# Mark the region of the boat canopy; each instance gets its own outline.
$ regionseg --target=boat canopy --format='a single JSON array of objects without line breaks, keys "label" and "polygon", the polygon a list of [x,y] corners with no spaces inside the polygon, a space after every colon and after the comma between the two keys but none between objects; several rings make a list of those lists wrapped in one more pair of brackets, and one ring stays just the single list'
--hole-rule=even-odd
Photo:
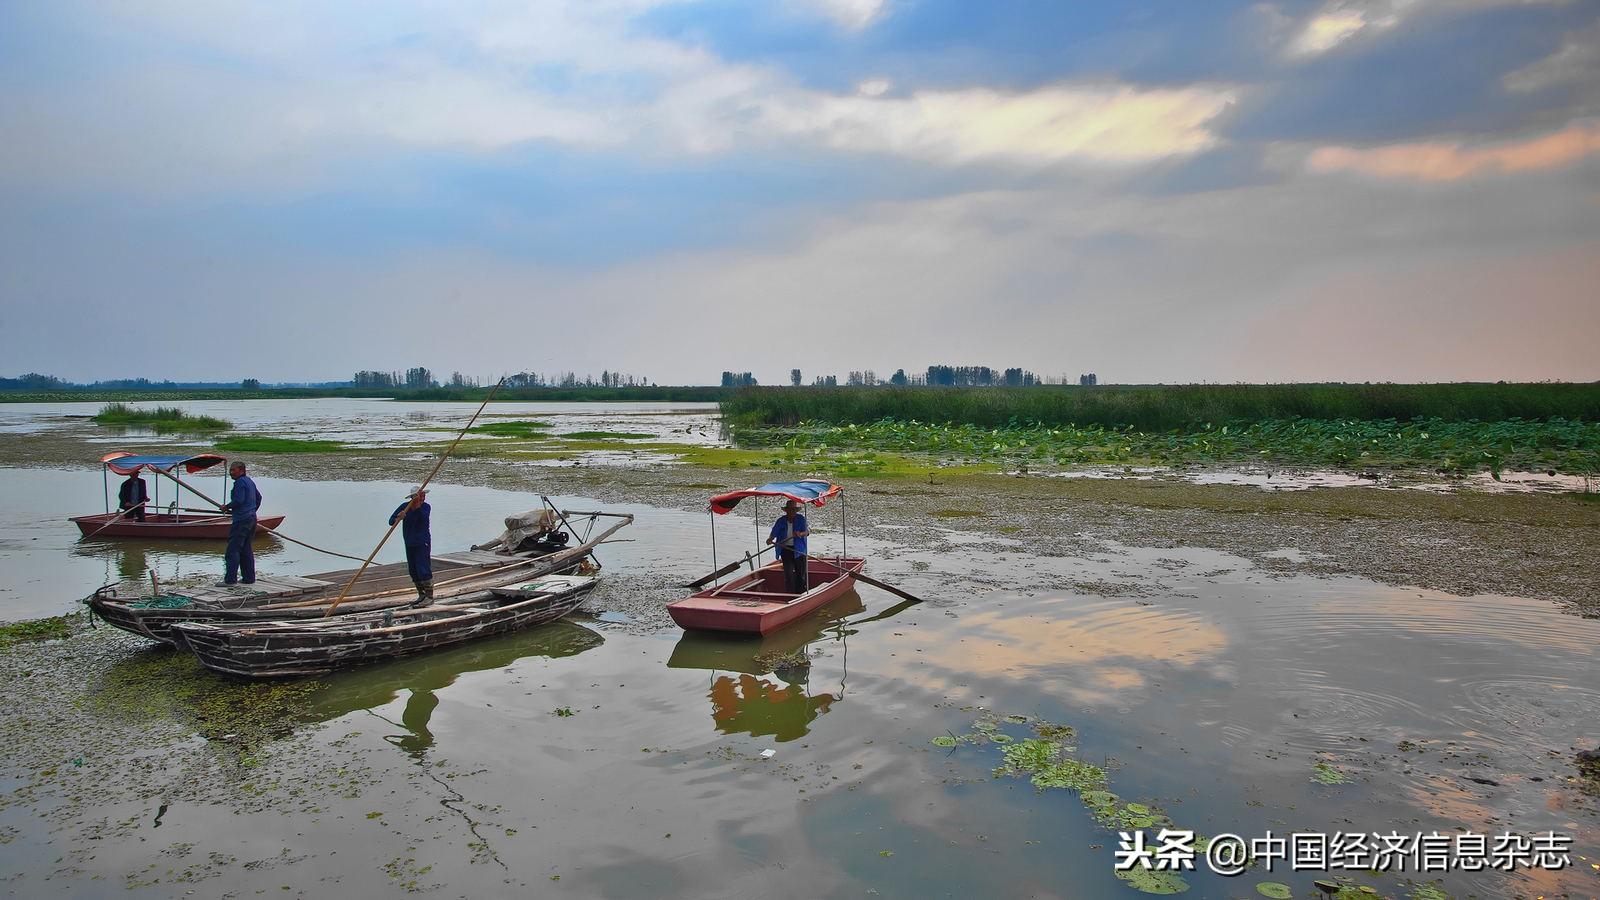
[{"label": "boat canopy", "polygon": [[711,497],[710,508],[715,514],[723,515],[732,511],[743,498],[750,497],[782,497],[802,503],[821,507],[830,499],[840,494],[842,489],[839,485],[820,480],[802,480],[798,481],[771,483],[748,489],[729,492]]},{"label": "boat canopy", "polygon": [[130,475],[141,470],[170,473],[180,465],[188,474],[193,474],[227,461],[225,457],[213,454],[202,454],[190,456],[174,455],[137,455],[124,451],[118,451],[105,455],[101,460],[110,470],[121,475]]}]

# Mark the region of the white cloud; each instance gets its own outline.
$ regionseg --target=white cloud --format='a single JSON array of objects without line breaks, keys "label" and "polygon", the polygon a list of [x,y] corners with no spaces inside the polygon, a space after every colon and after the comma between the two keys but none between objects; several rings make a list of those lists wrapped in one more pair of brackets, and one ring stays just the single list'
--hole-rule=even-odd
[{"label": "white cloud", "polygon": [[880,19],[887,13],[888,3],[884,0],[802,0],[808,5],[843,28],[852,31],[861,31]]},{"label": "white cloud", "polygon": [[857,83],[856,90],[859,95],[866,97],[879,97],[891,90],[893,86],[893,82],[886,78],[870,78]]},{"label": "white cloud", "polygon": [[1568,0],[1326,0],[1317,11],[1305,19],[1284,47],[1284,54],[1291,59],[1305,60],[1322,55],[1361,35],[1380,33],[1393,28],[1404,21],[1425,13],[1457,14],[1501,6],[1553,3],[1560,4]]},{"label": "white cloud", "polygon": [[1335,0],[1326,4],[1305,22],[1286,47],[1286,54],[1293,58],[1307,58],[1323,54],[1365,31],[1381,31],[1392,27],[1399,22],[1401,13],[1415,4],[1416,0]]},{"label": "white cloud", "polygon": [[[232,180],[279,186],[310,180],[385,146],[493,152],[532,141],[581,148],[624,148],[654,156],[713,154],[799,141],[841,151],[892,154],[945,165],[975,162],[1125,164],[1193,153],[1217,143],[1207,125],[1236,94],[1231,87],[1205,85],[1145,90],[1114,83],[1065,83],[1014,93],[973,87],[890,97],[888,79],[871,79],[842,95],[807,89],[776,69],[724,61],[699,48],[639,33],[630,19],[650,4],[641,2],[574,4],[547,2],[453,17],[430,7],[393,21],[344,16],[337,7],[284,8],[277,15],[255,6],[197,12],[183,5],[162,6],[140,25],[157,51],[103,77],[8,88],[10,102],[0,106],[0,129],[15,138],[0,145],[0,176],[19,180],[113,183],[155,191],[211,190]],[[104,56],[114,67],[129,22],[97,13],[82,26],[115,49]],[[166,47],[204,48],[204,52],[159,52]]]},{"label": "white cloud", "polygon": [[778,133],[813,136],[832,147],[848,150],[889,153],[939,162],[962,163],[985,160],[1042,163],[1065,161],[1119,164],[1143,162],[1198,152],[1216,144],[1218,139],[1206,126],[1235,99],[1232,89],[1209,86],[1142,90],[1119,84],[1061,84],[1016,94],[983,89],[920,92],[900,99],[796,93],[762,106],[762,122]]}]

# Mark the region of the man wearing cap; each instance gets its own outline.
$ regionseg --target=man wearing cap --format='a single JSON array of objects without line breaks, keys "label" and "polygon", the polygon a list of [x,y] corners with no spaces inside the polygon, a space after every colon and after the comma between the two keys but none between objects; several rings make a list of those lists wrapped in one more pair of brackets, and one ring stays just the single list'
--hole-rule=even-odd
[{"label": "man wearing cap", "polygon": [[247,475],[245,463],[235,461],[229,467],[229,475],[234,479],[229,502],[220,508],[232,515],[225,558],[225,576],[221,585],[252,584],[256,581],[252,541],[256,530],[257,514],[262,498],[253,480]]},{"label": "man wearing cap", "polygon": [[403,518],[402,528],[409,574],[418,590],[418,603],[424,603],[433,601],[433,575],[431,569],[431,536],[430,523],[431,507],[426,501],[426,492],[420,485],[408,495],[408,500],[400,505],[388,519],[391,526]]},{"label": "man wearing cap", "polygon": [[808,525],[805,517],[799,513],[800,505],[792,499],[783,504],[784,515],[776,520],[765,543],[776,544],[785,575],[786,591],[796,594],[804,593],[807,589],[807,571],[808,567],[807,548]]}]

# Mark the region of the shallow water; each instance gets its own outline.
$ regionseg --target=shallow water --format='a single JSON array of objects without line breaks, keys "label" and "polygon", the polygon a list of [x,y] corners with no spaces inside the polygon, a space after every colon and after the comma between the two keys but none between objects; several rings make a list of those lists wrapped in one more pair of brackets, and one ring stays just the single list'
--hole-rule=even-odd
[{"label": "shallow water", "polygon": [[[283,714],[277,739],[245,748],[184,703],[74,720],[151,669],[184,661],[103,632],[0,654],[16,703],[71,646],[94,648],[63,683],[83,695],[64,710],[27,709],[27,729],[8,718],[0,777],[0,884],[11,895],[370,894],[399,889],[476,896],[1135,896],[1111,871],[1116,833],[1096,823],[1074,794],[991,774],[1003,759],[996,744],[938,748],[932,738],[970,732],[983,710],[1045,718],[1077,729],[1075,757],[1107,768],[1112,792],[1165,811],[1179,828],[1257,836],[1268,831],[1557,831],[1576,835],[1572,869],[1558,873],[1451,872],[1442,882],[1454,895],[1596,894],[1600,839],[1593,804],[1566,784],[1572,748],[1600,744],[1600,622],[1565,616],[1543,601],[1398,589],[1359,579],[1287,576],[1218,551],[1107,546],[1090,556],[1036,557],[1014,540],[963,529],[851,531],[850,550],[869,555],[869,571],[929,599],[914,607],[865,585],[811,620],[762,640],[718,639],[659,627],[659,604],[677,584],[710,568],[705,514],[607,503],[639,519],[602,551],[604,583],[573,621],[329,677]],[[79,542],[61,507],[98,509],[93,472],[0,469],[6,543],[0,546],[0,619],[59,612],[104,581],[154,567],[167,578],[217,565],[215,549]],[[305,540],[356,553],[377,539],[402,483],[261,481],[268,509],[289,513],[285,528]],[[442,484],[433,495],[436,550],[492,538],[502,516],[536,506],[539,471],[530,471],[529,493]],[[1282,881],[1307,897],[1314,874],[1278,871],[1231,878],[1189,872],[1190,897],[1251,896],[1258,880]],[[259,550],[265,571],[310,571],[347,565],[288,544]],[[717,522],[723,562],[756,539],[753,519],[736,514]],[[775,673],[756,659],[799,652],[811,665]],[[815,516],[819,552],[836,548],[832,514]],[[1406,895],[1402,878],[1359,876],[1390,897]],[[226,694],[236,686],[184,669],[183,679]],[[1318,762],[1344,774],[1344,785],[1313,781]],[[565,509],[601,508],[583,497],[554,497]]]},{"label": "shallow water", "polygon": [[[332,440],[359,447],[388,447],[448,440],[472,415],[477,403],[332,398],[324,399],[198,401],[194,400],[131,402],[133,408],[177,407],[190,414],[212,416],[232,423],[234,434]],[[719,423],[716,404],[664,402],[614,403],[498,402],[487,408],[481,422],[532,420],[550,422],[550,436],[583,431],[622,431],[685,444],[708,445],[718,443]],[[100,410],[102,402],[0,404],[0,433],[28,433],[81,425]],[[113,447],[149,444],[209,447],[211,438],[202,436],[158,435],[144,428],[102,426],[95,441]]]}]

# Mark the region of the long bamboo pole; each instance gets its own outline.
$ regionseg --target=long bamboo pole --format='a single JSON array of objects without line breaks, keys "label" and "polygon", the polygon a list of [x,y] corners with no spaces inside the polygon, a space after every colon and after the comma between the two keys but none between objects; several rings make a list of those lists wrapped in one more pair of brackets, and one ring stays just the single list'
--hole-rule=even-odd
[{"label": "long bamboo pole", "polygon": [[[503,376],[485,398],[471,418],[420,485],[419,492],[425,490],[431,481],[437,474],[486,407],[503,384],[505,380]],[[330,616],[338,606],[342,602],[403,519],[403,516],[396,517],[376,546],[325,612],[323,616]]]}]

